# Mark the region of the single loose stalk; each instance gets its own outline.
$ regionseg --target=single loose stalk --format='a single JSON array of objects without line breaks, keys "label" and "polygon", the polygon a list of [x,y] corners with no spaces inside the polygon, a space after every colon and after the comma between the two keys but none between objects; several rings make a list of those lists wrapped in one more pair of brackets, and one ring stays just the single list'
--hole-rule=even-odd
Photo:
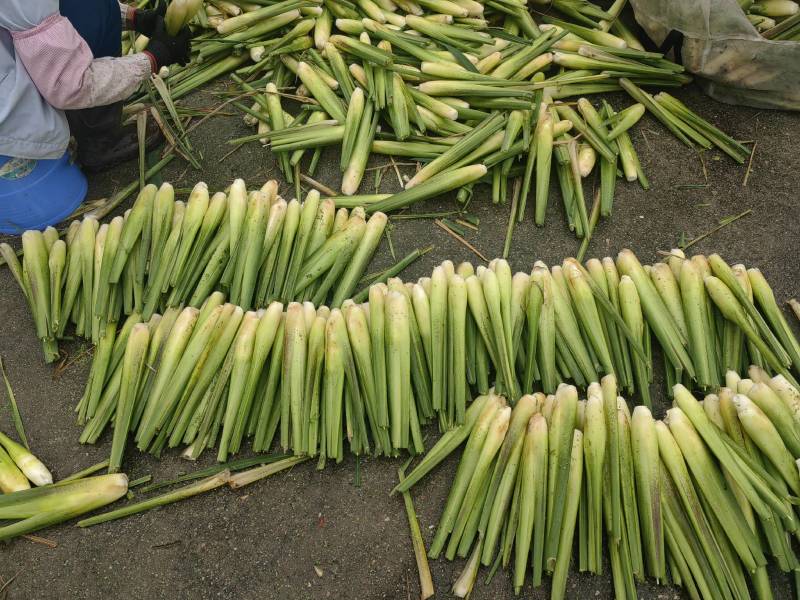
[{"label": "single loose stalk", "polygon": [[77,525],[82,528],[89,527],[137,514],[155,508],[178,502],[223,486],[230,481],[230,472],[226,470],[201,481],[157,497],[149,499],[79,521]]},{"label": "single loose stalk", "polygon": [[[411,495],[408,491],[404,491],[402,494],[411,533],[413,547],[419,575],[420,585],[420,596],[421,600],[425,600],[433,596],[435,592],[431,573],[418,520]],[[404,484],[404,468],[399,468],[398,473],[399,485]]]}]

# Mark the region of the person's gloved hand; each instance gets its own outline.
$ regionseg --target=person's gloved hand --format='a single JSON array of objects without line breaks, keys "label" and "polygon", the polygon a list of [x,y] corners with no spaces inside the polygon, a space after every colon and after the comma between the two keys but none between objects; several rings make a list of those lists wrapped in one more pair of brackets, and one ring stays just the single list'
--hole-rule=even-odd
[{"label": "person's gloved hand", "polygon": [[164,17],[166,13],[166,3],[161,0],[156,0],[152,9],[148,10],[137,9],[133,9],[130,17],[131,25],[133,30],[146,36],[151,37],[159,24],[163,22]]},{"label": "person's gloved hand", "polygon": [[184,27],[174,36],[170,36],[166,31],[163,19],[157,25],[150,38],[145,54],[149,55],[153,63],[153,71],[157,72],[162,67],[171,65],[176,63],[182,66],[186,65],[190,59],[190,47],[191,33],[188,27]]}]

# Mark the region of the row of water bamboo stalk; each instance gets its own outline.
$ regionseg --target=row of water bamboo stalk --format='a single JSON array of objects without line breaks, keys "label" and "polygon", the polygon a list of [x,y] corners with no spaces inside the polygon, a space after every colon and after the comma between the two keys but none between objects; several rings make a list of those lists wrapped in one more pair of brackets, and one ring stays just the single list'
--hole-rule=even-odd
[{"label": "row of water bamboo stalk", "polygon": [[538,262],[530,273],[513,274],[506,260],[494,260],[486,267],[444,262],[414,284],[396,278],[370,287],[366,303],[345,300],[339,308],[296,302],[274,302],[262,310],[246,311],[215,291],[200,307],[175,307],[146,319],[134,311],[118,329],[110,323],[97,345],[87,387],[77,409],[84,442],[95,442],[113,422],[115,465],[120,466],[129,431],[140,450],[159,454],[166,447],[186,446],[191,458],[214,446],[222,462],[251,437],[255,451],[268,450],[276,439],[287,452],[341,461],[347,446],[355,454],[395,455],[403,451],[424,452],[422,425],[435,421],[443,432],[462,424],[471,398],[492,388],[506,396],[513,405],[518,397],[539,390],[551,394],[564,381],[585,387],[605,374],[615,374],[621,388],[650,407],[650,386],[655,370],[653,347],[660,347],[668,380],[711,391],[722,383],[727,370],[742,370],[751,363],[796,385],[797,341],[759,270],[730,267],[718,256],[683,258],[674,253],[668,261],[644,268],[632,252],[624,250],[614,259],[588,260],[585,266],[571,258],[550,269]]},{"label": "row of water bamboo stalk", "polygon": [[563,600],[571,562],[582,572],[601,574],[610,563],[615,599],[636,600],[636,585],[650,576],[662,585],[677,584],[693,599],[747,599],[753,594],[760,600],[776,598],[768,572],[768,563],[797,579],[798,560],[792,539],[798,536],[800,481],[800,391],[781,375],[770,377],[764,370],[752,365],[745,380],[733,371],[726,373],[725,385],[699,400],[680,383],[673,390],[674,403],[663,420],[656,420],[646,406],[636,406],[631,412],[612,375],[590,385],[581,401],[576,388],[562,383],[554,395],[524,395],[512,408],[504,398],[491,393],[476,399],[468,410],[464,424],[445,434],[395,490],[406,492],[463,443],[460,462],[427,555],[468,559],[452,590],[463,598],[472,591],[480,567],[511,569],[516,594],[529,584],[541,586],[546,572],[552,576],[550,598]]},{"label": "row of water bamboo stalk", "polygon": [[0,244],[0,252],[27,298],[48,363],[58,357],[57,340],[65,336],[68,325],[75,324],[76,333],[97,343],[126,316],[137,313],[146,321],[156,312],[183,305],[199,307],[215,289],[225,292],[229,300],[246,310],[265,307],[274,300],[306,299],[337,306],[353,294],[383,235],[388,218],[378,211],[367,217],[363,209],[337,209],[332,200],[321,200],[318,192],[311,191],[303,201],[280,199],[274,179],[249,193],[243,180],[237,178],[227,190],[210,194],[205,182],[197,183],[186,201],[176,200],[172,185],[145,186],[130,209],[103,225],[91,216],[72,222],[62,237],[55,228],[22,234],[23,258],[21,264],[9,244]]},{"label": "row of water bamboo stalk", "polygon": [[[646,111],[652,113],[682,144],[703,149],[718,148],[742,164],[750,151],[662,89],[688,83],[682,68],[657,53],[646,52],[617,17],[625,3],[615,3],[607,12],[587,2],[557,4],[541,25],[511,3],[446,3],[453,13],[429,14],[428,4],[417,11],[388,2],[380,8],[370,0],[349,6],[322,6],[319,18],[299,18],[290,29],[250,48],[258,60],[233,77],[244,93],[254,94],[251,107],[236,103],[259,133],[228,141],[232,144],[260,141],[271,148],[286,179],[297,183],[305,161],[312,176],[325,145],[340,149],[341,193],[350,205],[367,204],[386,212],[456,189],[460,202],[467,203],[476,184],[487,183],[494,203],[512,202],[512,221],[522,221],[528,204],[532,204],[536,225],[544,225],[552,175],[557,179],[568,223],[579,238],[589,237],[599,217],[611,214],[618,177],[650,187],[629,133]],[[371,153],[415,160],[424,164],[398,194],[358,194]],[[635,102],[618,111],[604,98],[592,101],[587,96],[618,90],[626,92]],[[585,178],[595,175],[600,191],[595,215],[584,197]],[[290,115],[286,98],[301,101],[301,111]],[[643,88],[662,90],[653,95]]]},{"label": "row of water bamboo stalk", "polygon": [[[622,0],[603,8],[588,1],[533,3],[533,13],[523,1],[401,0],[226,2],[217,0],[195,14],[192,64],[172,70],[157,87],[158,95],[142,96],[131,110],[146,108],[146,102],[165,105],[161,120],[182,153],[191,158],[192,150],[173,102],[214,78],[230,71],[237,97],[229,100],[258,132],[228,141],[232,144],[260,141],[270,146],[287,181],[299,187],[304,171],[313,177],[325,146],[337,149],[342,182],[331,182],[353,207],[375,202],[375,209],[387,212],[454,189],[465,204],[477,184],[488,184],[493,202],[512,204],[512,223],[523,219],[528,205],[538,226],[544,224],[552,177],[556,180],[569,226],[581,238],[589,238],[599,218],[611,214],[618,178],[650,186],[633,144],[633,127],[647,111],[684,145],[704,150],[716,147],[741,164],[750,151],[665,91],[690,82],[682,67],[656,52],[646,51],[628,24],[632,18]],[[421,162],[424,167],[405,182],[401,194],[359,194],[371,154]],[[599,191],[596,211],[584,197],[587,177],[594,177]],[[623,90],[634,102],[627,106],[612,106],[604,94]]]}]

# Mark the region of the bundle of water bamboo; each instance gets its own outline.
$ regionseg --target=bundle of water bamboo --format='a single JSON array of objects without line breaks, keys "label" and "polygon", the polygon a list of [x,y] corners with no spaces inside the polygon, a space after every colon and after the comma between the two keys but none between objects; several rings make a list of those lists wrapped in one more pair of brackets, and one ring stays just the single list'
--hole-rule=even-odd
[{"label": "bundle of water bamboo", "polygon": [[717,389],[729,369],[741,370],[751,362],[795,385],[800,356],[797,343],[759,270],[728,266],[719,256],[683,258],[676,253],[666,262],[644,268],[630,251],[622,251],[616,261],[591,259],[585,267],[572,258],[550,269],[538,262],[532,272],[513,275],[506,260],[494,260],[487,267],[445,262],[414,284],[395,279],[369,287],[368,303],[343,302],[341,308],[317,307],[311,302],[272,303],[265,309],[246,311],[215,291],[200,307],[175,307],[146,319],[134,311],[119,331],[110,323],[99,341],[86,389],[77,409],[84,442],[96,442],[110,423],[114,423],[114,463],[119,467],[129,431],[140,449],[158,454],[165,448],[188,445],[187,456],[195,457],[215,445],[222,461],[252,436],[255,451],[268,450],[277,436],[283,449],[325,460],[342,460],[346,445],[355,454],[395,455],[403,451],[423,453],[421,426],[434,420],[444,432],[464,424],[471,397],[495,389],[514,405],[521,396],[539,390],[552,394],[562,382],[571,381],[584,388],[604,374],[614,374],[628,394],[636,393],[649,408],[654,337],[660,347],[668,381],[706,390]]},{"label": "bundle of water bamboo", "polygon": [[[216,0],[197,14],[192,64],[172,71],[157,91],[167,104],[226,72],[250,101],[231,100],[258,133],[228,141],[232,144],[260,141],[270,146],[287,181],[299,187],[303,168],[313,176],[324,147],[340,149],[341,195],[357,195],[371,153],[419,161],[425,166],[405,183],[404,192],[339,199],[350,207],[374,203],[375,210],[392,211],[429,197],[457,190],[459,202],[466,203],[476,183],[490,184],[494,203],[512,201],[513,222],[523,220],[530,196],[536,225],[544,225],[552,173],[556,176],[569,226],[580,238],[589,238],[598,218],[611,214],[618,177],[650,187],[629,133],[645,112],[649,112],[685,145],[703,149],[718,148],[742,164],[750,151],[662,90],[690,82],[682,67],[656,53],[645,51],[628,26],[624,0],[615,2],[606,10],[588,1],[534,3],[532,13],[524,1],[428,0],[359,0],[355,1],[299,0],[245,2]],[[613,107],[605,98],[591,102],[586,96],[624,90],[636,103],[626,107]],[[600,191],[596,212],[586,205],[583,181],[594,174]],[[184,155],[193,156],[182,137],[183,126],[178,118],[170,135]],[[293,115],[289,101],[301,104]],[[643,88],[661,91],[653,96]]]},{"label": "bundle of water bamboo", "polygon": [[76,332],[98,343],[124,316],[138,313],[144,320],[173,306],[200,306],[214,290],[223,290],[231,301],[245,310],[264,307],[274,300],[305,300],[337,306],[353,294],[382,237],[387,220],[384,214],[376,211],[368,219],[363,209],[336,209],[333,202],[312,191],[301,204],[296,198],[287,202],[278,196],[276,181],[269,181],[258,190],[248,192],[243,181],[237,178],[226,192],[210,193],[205,183],[197,183],[186,202],[175,201],[172,185],[145,186],[130,210],[101,226],[92,216],[71,223],[63,240],[55,228],[22,234],[23,256],[22,265],[9,245],[0,243],[0,251],[29,301],[48,363],[58,357],[56,341],[63,336],[70,321],[76,325]]},{"label": "bundle of water bamboo", "polygon": [[511,409],[504,398],[493,394],[480,397],[471,405],[464,426],[445,435],[395,489],[406,492],[460,445],[466,443],[428,556],[470,557],[453,590],[460,598],[470,593],[480,566],[512,566],[515,591],[519,593],[529,580],[535,588],[541,585],[544,572],[552,575],[551,599],[564,599],[576,528],[579,570],[602,574],[604,545],[609,554],[616,599],[637,599],[636,583],[648,577],[683,587],[690,598],[750,598],[749,582],[759,600],[773,599],[766,559],[771,555],[780,571],[795,573],[799,563],[790,540],[799,527],[796,506],[800,483],[796,461],[800,456],[800,391],[781,376],[770,378],[762,368],[751,366],[748,380],[731,371],[726,374],[726,385],[699,401],[680,383],[673,388],[675,403],[663,420],[655,420],[647,407],[637,406],[631,414],[611,375],[589,386],[584,401],[573,386],[561,385],[554,395],[525,395]]}]

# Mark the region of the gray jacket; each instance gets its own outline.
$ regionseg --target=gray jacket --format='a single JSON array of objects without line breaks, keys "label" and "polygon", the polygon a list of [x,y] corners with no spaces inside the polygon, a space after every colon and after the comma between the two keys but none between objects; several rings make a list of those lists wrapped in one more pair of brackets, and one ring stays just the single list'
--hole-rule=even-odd
[{"label": "gray jacket", "polygon": [[60,157],[66,149],[69,138],[69,130],[65,115],[47,103],[39,92],[21,61],[17,60],[10,31],[21,31],[37,25],[53,12],[51,2],[43,2],[19,0],[3,0],[3,6],[0,10],[0,155],[39,159]]}]

